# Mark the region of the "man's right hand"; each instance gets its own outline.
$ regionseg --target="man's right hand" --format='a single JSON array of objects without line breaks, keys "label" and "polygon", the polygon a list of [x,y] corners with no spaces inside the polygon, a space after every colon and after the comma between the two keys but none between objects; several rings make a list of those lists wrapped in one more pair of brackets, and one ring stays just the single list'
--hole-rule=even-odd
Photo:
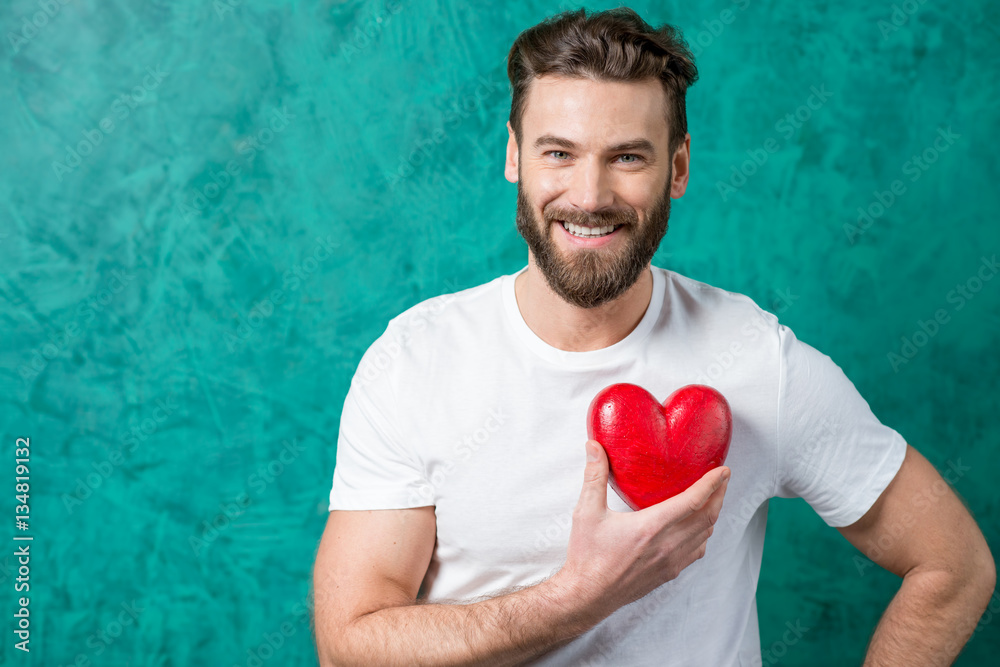
[{"label": "man's right hand", "polygon": [[659,503],[635,512],[617,512],[607,507],[608,459],[603,447],[596,440],[588,440],[588,455],[582,491],[574,511],[565,564],[551,579],[575,595],[599,618],[603,618],[622,606],[639,599],[662,584],[677,577],[682,570],[705,554],[707,541],[720,514],[730,474],[729,467],[721,466],[708,472],[685,491]]}]

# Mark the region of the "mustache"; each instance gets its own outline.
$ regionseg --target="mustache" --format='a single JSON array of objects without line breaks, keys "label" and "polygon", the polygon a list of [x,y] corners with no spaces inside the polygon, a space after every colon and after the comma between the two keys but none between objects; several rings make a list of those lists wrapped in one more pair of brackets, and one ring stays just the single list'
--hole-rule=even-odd
[{"label": "mustache", "polygon": [[547,223],[553,223],[557,221],[563,221],[574,224],[591,227],[602,227],[612,225],[633,225],[638,223],[638,217],[633,209],[619,209],[601,210],[594,213],[568,209],[547,209],[544,213],[544,218]]}]

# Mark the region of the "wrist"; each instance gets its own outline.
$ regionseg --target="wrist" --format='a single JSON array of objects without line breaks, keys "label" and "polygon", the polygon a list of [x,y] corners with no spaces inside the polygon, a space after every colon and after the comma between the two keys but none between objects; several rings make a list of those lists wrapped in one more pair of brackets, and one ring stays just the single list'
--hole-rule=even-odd
[{"label": "wrist", "polygon": [[566,621],[573,629],[576,634],[582,634],[602,620],[614,610],[605,611],[599,606],[600,596],[595,596],[586,587],[582,586],[580,580],[563,568],[543,583],[546,587],[546,597],[562,611]]}]

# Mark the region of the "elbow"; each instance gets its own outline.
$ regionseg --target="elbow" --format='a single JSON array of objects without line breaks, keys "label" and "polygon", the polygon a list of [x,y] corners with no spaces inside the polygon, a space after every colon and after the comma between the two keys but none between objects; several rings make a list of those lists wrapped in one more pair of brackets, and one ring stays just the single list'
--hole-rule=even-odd
[{"label": "elbow", "polygon": [[357,641],[353,640],[349,632],[357,619],[333,623],[327,626],[322,637],[317,635],[317,650],[319,667],[349,667],[370,665],[372,661],[370,653],[358,645]]},{"label": "elbow", "polygon": [[[974,571],[974,589],[977,599],[981,605],[980,612],[984,611],[988,606],[994,606],[991,602],[995,597],[995,591],[997,580],[996,564],[988,546],[984,539]],[[1000,599],[996,603],[997,609],[991,611],[1000,611]]]},{"label": "elbow", "polygon": [[344,655],[328,644],[326,645],[317,645],[317,651],[318,663],[319,667],[343,667],[354,663],[346,659]]},{"label": "elbow", "polygon": [[319,667],[344,667],[359,664],[358,661],[352,659],[346,650],[344,646],[332,641],[328,641],[321,644],[317,644],[318,661]]},{"label": "elbow", "polygon": [[[928,563],[914,568],[903,578],[910,581],[940,608],[947,607],[961,608],[979,617],[995,597],[997,574],[994,559],[984,538],[969,545],[955,549],[932,564]],[[1000,611],[1000,599],[996,600],[994,613]]]},{"label": "elbow", "polygon": [[339,667],[342,663],[333,649],[328,642],[320,641],[318,637],[316,645],[318,663],[319,667]]},{"label": "elbow", "polygon": [[326,626],[322,634],[317,632],[316,641],[317,656],[319,667],[343,667],[352,663],[345,655],[343,636],[344,628]]},{"label": "elbow", "polygon": [[[995,590],[997,578],[996,565],[992,554],[984,538],[980,537],[973,548],[968,549],[957,571],[959,575],[952,577],[953,589],[957,598],[964,601],[968,608],[972,610],[978,618],[987,608],[995,596]],[[1000,611],[1000,601],[998,601],[996,611]]]}]

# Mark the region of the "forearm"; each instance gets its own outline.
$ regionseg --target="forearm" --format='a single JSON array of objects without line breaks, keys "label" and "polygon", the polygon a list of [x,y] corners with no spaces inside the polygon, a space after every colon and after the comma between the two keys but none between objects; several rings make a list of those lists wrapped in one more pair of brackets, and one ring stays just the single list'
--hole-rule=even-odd
[{"label": "forearm", "polygon": [[951,665],[974,631],[993,591],[984,592],[985,586],[963,585],[952,576],[942,571],[922,572],[915,571],[904,577],[902,585],[887,608],[875,630],[867,651],[864,667],[886,667],[903,664],[918,667],[934,667]]},{"label": "forearm", "polygon": [[323,667],[330,665],[489,665],[496,666],[515,665],[562,645],[583,633],[599,621],[599,616],[572,602],[574,595],[557,582],[550,579],[533,586],[471,604],[419,604],[384,608],[357,618],[333,640],[336,655],[322,662]]}]

